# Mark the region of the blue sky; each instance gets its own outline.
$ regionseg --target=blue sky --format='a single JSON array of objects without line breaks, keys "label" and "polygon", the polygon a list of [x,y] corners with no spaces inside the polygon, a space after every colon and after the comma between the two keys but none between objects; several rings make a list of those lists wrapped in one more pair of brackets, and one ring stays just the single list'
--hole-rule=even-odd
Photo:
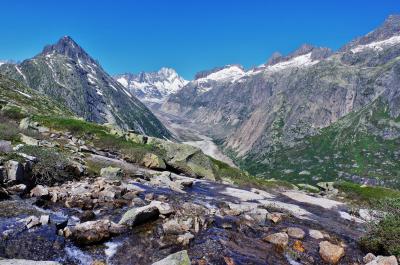
[{"label": "blue sky", "polygon": [[295,49],[303,43],[308,43],[319,46],[325,46],[336,49],[357,36],[364,35],[382,23],[389,14],[400,13],[400,0],[394,0],[318,0],[287,1],[247,0],[204,0],[200,1],[156,0],[129,1],[81,0],[56,1],[44,0],[35,1],[27,0],[1,0],[0,5],[0,59],[22,60],[33,56],[41,51],[44,45],[56,42],[61,36],[70,35],[90,54],[99,61],[106,70],[112,74],[127,72],[149,71],[156,70],[163,66],[173,67],[186,78],[190,79],[198,71],[233,63],[243,64],[246,68],[264,63],[275,50],[285,54]]}]

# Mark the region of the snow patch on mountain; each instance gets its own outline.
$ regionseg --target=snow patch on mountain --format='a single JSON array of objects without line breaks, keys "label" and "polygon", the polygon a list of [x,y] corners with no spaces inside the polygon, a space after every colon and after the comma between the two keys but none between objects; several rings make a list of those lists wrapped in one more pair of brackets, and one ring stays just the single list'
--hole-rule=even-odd
[{"label": "snow patch on mountain", "polygon": [[390,38],[380,41],[372,42],[368,44],[363,45],[359,45],[351,49],[352,52],[355,53],[361,52],[367,49],[372,49],[377,51],[381,51],[386,47],[392,46],[396,45],[400,43],[400,35],[396,36],[394,36]]},{"label": "snow patch on mountain", "polygon": [[312,60],[311,56],[311,52],[306,54],[295,57],[287,61],[277,63],[277,64],[267,66],[265,70],[274,71],[278,71],[289,68],[298,67],[304,67],[313,65],[319,62],[318,60]]}]

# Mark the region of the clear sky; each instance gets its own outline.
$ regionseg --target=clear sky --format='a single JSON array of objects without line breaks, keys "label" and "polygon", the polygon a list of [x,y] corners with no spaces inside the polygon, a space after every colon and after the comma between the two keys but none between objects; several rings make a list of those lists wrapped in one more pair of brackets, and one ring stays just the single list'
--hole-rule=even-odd
[{"label": "clear sky", "polygon": [[308,43],[319,46],[325,46],[336,49],[357,36],[364,35],[382,23],[389,14],[400,13],[400,0],[282,0],[278,1],[258,0],[163,0],[112,0],[61,0],[0,0],[0,59],[22,60],[33,56],[41,51],[44,45],[56,42],[61,36],[70,35],[111,74],[126,72],[151,71],[156,70],[163,66],[173,67],[187,79],[191,79],[196,72],[224,65],[237,63],[249,67],[262,64],[275,50],[285,54],[295,49],[303,43]]}]

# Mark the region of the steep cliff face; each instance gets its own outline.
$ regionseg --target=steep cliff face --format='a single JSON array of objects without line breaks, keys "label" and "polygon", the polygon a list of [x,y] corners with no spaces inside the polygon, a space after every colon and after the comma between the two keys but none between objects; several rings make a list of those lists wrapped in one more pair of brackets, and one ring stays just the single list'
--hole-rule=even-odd
[{"label": "steep cliff face", "polygon": [[122,128],[135,130],[141,133],[161,137],[169,137],[169,132],[150,111],[136,98],[104,71],[97,61],[92,58],[76,43],[69,37],[64,37],[55,44],[44,47],[44,51],[31,59],[26,60],[19,64],[4,64],[0,66],[0,72],[5,75],[21,82],[27,86],[40,92],[56,100],[70,109],[77,115],[83,117],[87,120],[99,123],[108,123],[117,125]]},{"label": "steep cliff face", "polygon": [[[398,16],[391,16],[381,27],[364,37],[352,42],[339,51],[333,54],[327,48],[316,48],[306,45],[285,57],[275,53],[266,65],[246,71],[234,71],[222,80],[207,81],[207,90],[200,81],[211,74],[202,75],[202,78],[192,81],[163,105],[163,110],[178,115],[182,115],[204,125],[206,131],[222,142],[225,150],[233,153],[236,157],[248,161],[248,157],[259,163],[268,165],[263,170],[265,174],[273,164],[267,157],[276,152],[303,144],[306,138],[320,134],[322,128],[328,127],[347,115],[365,108],[378,101],[386,111],[389,119],[397,119],[400,114],[400,84],[398,80],[400,64],[400,25]],[[361,119],[355,126],[370,129],[365,119]],[[388,128],[379,128],[380,138]],[[392,137],[399,137],[400,135],[392,130]],[[218,68],[217,73],[223,71]],[[263,173],[258,169],[256,173]]]}]

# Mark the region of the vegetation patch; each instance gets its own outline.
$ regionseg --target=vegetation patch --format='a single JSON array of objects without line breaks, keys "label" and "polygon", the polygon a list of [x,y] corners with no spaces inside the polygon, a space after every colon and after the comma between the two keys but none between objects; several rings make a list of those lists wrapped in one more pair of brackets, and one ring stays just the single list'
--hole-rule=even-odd
[{"label": "vegetation patch", "polygon": [[377,222],[370,222],[367,235],[360,239],[360,244],[366,251],[375,253],[376,254],[391,255],[400,256],[400,197],[396,198],[388,199],[381,200],[377,203],[375,208],[386,213],[384,217]]}]

